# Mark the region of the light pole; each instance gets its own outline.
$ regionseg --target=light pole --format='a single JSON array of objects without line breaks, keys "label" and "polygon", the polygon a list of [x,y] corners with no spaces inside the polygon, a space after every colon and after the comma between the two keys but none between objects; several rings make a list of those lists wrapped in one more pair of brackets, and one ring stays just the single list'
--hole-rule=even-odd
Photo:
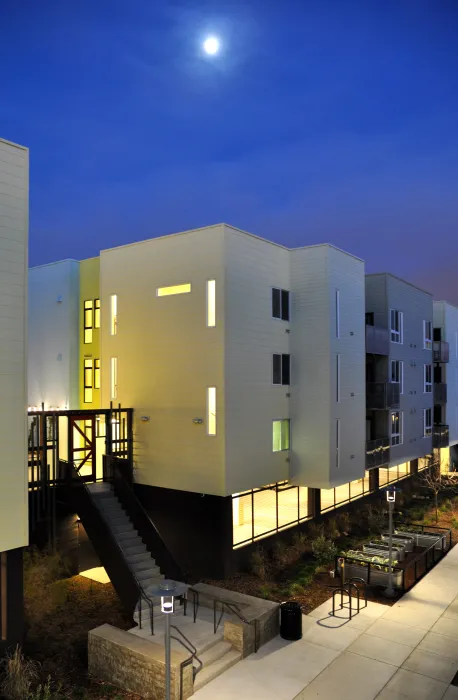
[{"label": "light pole", "polygon": [[389,568],[388,585],[384,592],[386,597],[395,597],[395,592],[393,586],[393,568],[392,564],[393,552],[392,542],[393,534],[393,512],[396,495],[395,488],[387,489],[387,499],[389,511]]},{"label": "light pole", "polygon": [[188,586],[182,583],[169,580],[163,580],[160,586],[153,588],[151,592],[153,596],[161,597],[161,610],[165,615],[165,633],[164,637],[165,649],[165,700],[170,700],[171,676],[171,636],[170,632],[171,622],[170,616],[174,611],[174,601],[175,597],[179,597],[187,592]]}]

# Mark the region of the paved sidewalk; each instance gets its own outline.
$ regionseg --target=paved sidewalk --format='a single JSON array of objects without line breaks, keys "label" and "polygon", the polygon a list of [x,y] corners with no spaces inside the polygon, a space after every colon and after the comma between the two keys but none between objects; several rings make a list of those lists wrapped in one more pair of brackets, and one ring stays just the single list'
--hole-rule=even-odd
[{"label": "paved sidewalk", "polygon": [[329,616],[331,601],[327,602],[303,618],[303,639],[297,642],[287,642],[278,637],[207,685],[193,696],[197,700],[329,700],[333,698],[344,700],[458,700],[458,688],[449,684],[458,671],[458,545],[421,581],[392,607],[372,603],[350,622],[346,618],[336,619]]}]

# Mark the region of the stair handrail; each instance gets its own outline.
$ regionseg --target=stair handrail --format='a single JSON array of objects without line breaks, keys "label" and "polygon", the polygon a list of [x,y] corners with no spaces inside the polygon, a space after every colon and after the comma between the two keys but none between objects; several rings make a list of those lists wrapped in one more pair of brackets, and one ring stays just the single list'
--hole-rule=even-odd
[{"label": "stair handrail", "polygon": [[[180,634],[183,639],[171,635],[171,639],[173,639],[182,645],[191,655],[180,664],[180,700],[183,700],[183,678],[184,668],[190,664],[193,665],[193,683],[196,676],[203,668],[203,663],[197,655],[197,649],[192,643],[182,632],[176,625],[170,625],[170,627]],[[196,669],[193,664],[194,659],[198,662],[199,668]]]},{"label": "stair handrail", "polygon": [[141,598],[143,598],[147,603],[150,609],[150,615],[151,635],[154,635],[154,603],[145,591],[136,574],[132,569],[121,547],[101,509],[99,509],[87,484],[82,478],[76,467],[75,463],[60,459],[59,461],[68,466],[69,474],[71,479],[76,476],[79,484],[84,488],[90,499],[94,507],[97,511],[104,523],[107,531],[112,541],[118,549],[130,572],[133,578],[138,591],[140,595],[139,616],[139,626],[142,630]]},{"label": "stair handrail", "polygon": [[[158,529],[143,506],[139,498],[132,487],[127,481],[121,472],[117,463],[106,456],[107,460],[107,471],[111,470],[112,477],[108,476],[108,481],[112,481],[116,494],[116,485],[120,486],[131,500],[135,503],[144,519],[148,522],[151,528],[150,532],[154,533],[154,537],[159,548],[169,561],[164,567],[159,559],[157,550],[150,552],[159,563],[160,567],[167,570],[163,572],[167,575],[166,576],[174,580],[181,581],[185,580],[181,568],[178,564],[167,546]],[[139,530],[139,534],[143,541],[148,537],[148,533],[141,533]],[[148,547],[147,541],[146,546]]]}]

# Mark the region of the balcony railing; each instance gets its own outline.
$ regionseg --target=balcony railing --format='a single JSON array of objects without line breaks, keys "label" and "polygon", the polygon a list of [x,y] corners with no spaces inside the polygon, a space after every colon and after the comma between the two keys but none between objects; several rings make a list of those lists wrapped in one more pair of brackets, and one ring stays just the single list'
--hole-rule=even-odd
[{"label": "balcony railing", "polygon": [[439,425],[433,425],[433,448],[444,448],[449,446],[449,426],[444,424]]},{"label": "balcony railing", "polygon": [[368,441],[366,443],[366,469],[369,469],[383,466],[388,464],[390,460],[390,439],[387,437]]},{"label": "balcony railing", "polygon": [[445,404],[447,401],[447,383],[434,383],[433,387],[434,389],[434,404]]},{"label": "balcony railing", "polygon": [[400,385],[396,383],[380,382],[370,382],[366,384],[366,408],[374,410],[384,410],[396,408],[399,408],[400,404]]},{"label": "balcony railing", "polygon": [[378,326],[366,324],[366,353],[384,355],[388,355],[390,343],[389,333],[388,329]]},{"label": "balcony railing", "polygon": [[433,341],[433,358],[434,362],[443,363],[449,363],[449,343],[445,341]]}]

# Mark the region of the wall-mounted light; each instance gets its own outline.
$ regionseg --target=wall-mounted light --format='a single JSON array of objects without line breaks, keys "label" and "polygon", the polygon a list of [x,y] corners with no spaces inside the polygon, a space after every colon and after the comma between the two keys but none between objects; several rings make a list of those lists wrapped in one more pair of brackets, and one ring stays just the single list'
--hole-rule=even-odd
[{"label": "wall-mounted light", "polygon": [[56,300],[56,302],[60,304],[61,303],[63,302],[63,296],[61,295],[59,295]]},{"label": "wall-mounted light", "polygon": [[148,422],[150,419],[150,417],[148,416],[141,416],[140,419],[140,421],[144,422]]},{"label": "wall-mounted light", "polygon": [[198,425],[203,424],[203,419],[201,418],[194,418],[193,421],[194,424]]}]

